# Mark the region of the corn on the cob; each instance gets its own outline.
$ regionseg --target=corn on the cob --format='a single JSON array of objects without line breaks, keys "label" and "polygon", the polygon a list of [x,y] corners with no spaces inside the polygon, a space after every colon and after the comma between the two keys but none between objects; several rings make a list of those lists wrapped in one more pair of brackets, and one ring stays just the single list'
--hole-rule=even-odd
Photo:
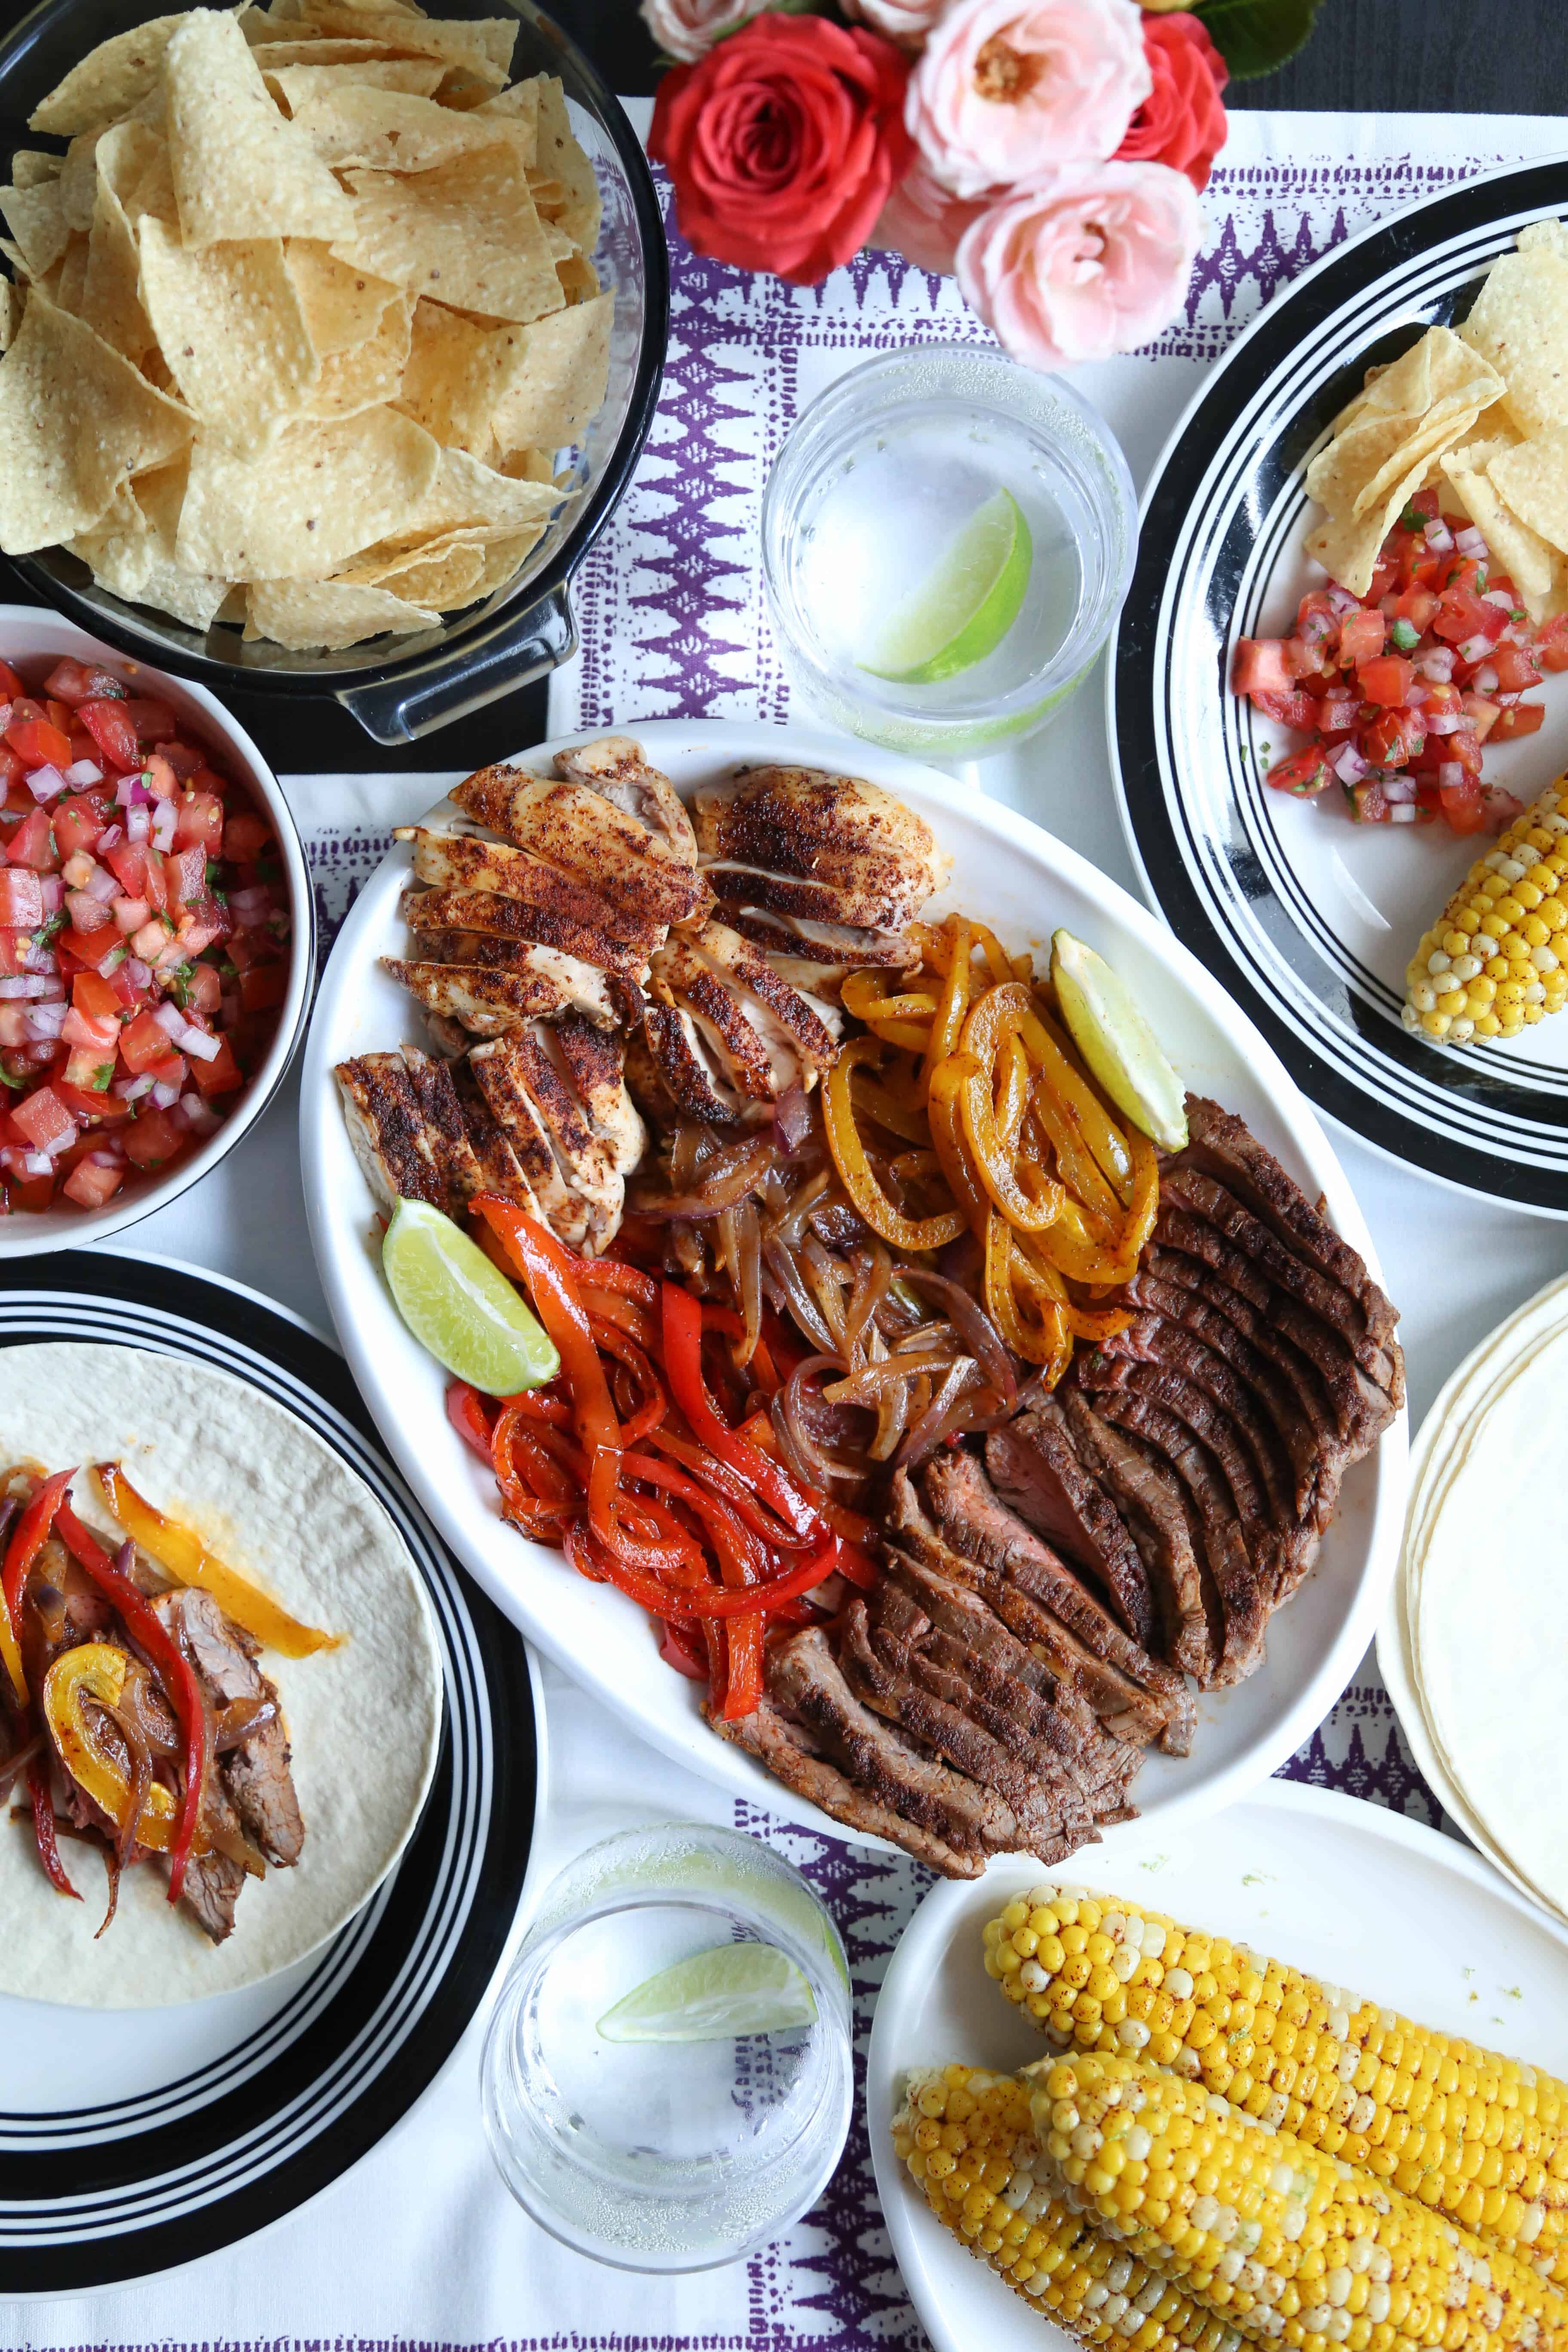
[{"label": "corn on the cob", "polygon": [[1477,860],[1408,964],[1403,1021],[1405,1029],[1439,1043],[1462,1044],[1514,1036],[1568,1002],[1568,780],[1562,776]]},{"label": "corn on the cob", "polygon": [[1119,2340],[1139,2352],[1242,2352],[1240,2332],[1095,2231],[1088,2220],[1048,2194],[1031,2119],[1029,2087],[1019,2080],[956,2063],[911,2078],[905,2106],[894,2121],[893,2144],[938,2219],[1035,2306],[1090,2345]]},{"label": "corn on the cob", "polygon": [[1568,2305],[1526,2264],[1501,2249],[1484,2249],[1426,2208],[1287,2133],[1269,2131],[1212,2094],[1139,2059],[1084,2053],[1036,2066],[1031,2110],[1047,2185],[1193,2299],[1217,2309],[1253,2344],[1284,2343],[1303,2352],[1504,2352],[1513,2347],[1559,2352],[1568,2344]]},{"label": "corn on the cob", "polygon": [[1054,2046],[1139,2053],[1222,2095],[1254,2117],[1293,2133],[1445,2213],[1488,2242],[1514,2250],[1558,2284],[1568,2284],[1568,2086],[1524,2063],[1420,2026],[1357,1995],[1113,1896],[1046,1884],[1014,1903],[984,1927],[985,1969],[1047,2032]]}]

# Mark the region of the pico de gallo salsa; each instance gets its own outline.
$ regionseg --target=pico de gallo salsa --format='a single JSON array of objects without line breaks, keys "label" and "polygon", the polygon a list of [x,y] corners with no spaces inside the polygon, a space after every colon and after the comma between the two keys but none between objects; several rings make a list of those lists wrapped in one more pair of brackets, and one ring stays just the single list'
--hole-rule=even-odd
[{"label": "pico de gallo salsa", "polygon": [[1519,814],[1523,803],[1483,779],[1483,747],[1536,732],[1543,722],[1543,706],[1524,698],[1546,671],[1568,670],[1568,616],[1554,616],[1534,630],[1508,577],[1493,566],[1484,535],[1462,516],[1442,513],[1436,488],[1416,492],[1386,539],[1364,600],[1332,583],[1302,597],[1290,637],[1237,642],[1231,687],[1274,722],[1309,736],[1308,744],[1268,767],[1266,782],[1298,796],[1316,796],[1340,784],[1352,818],[1362,823],[1426,824],[1441,818],[1458,835],[1498,829]]},{"label": "pico de gallo salsa", "polygon": [[168,703],[130,695],[123,680],[105,668],[67,658],[30,685],[0,659],[0,1186],[5,1213],[42,1211],[60,1202],[97,1211],[140,1174],[164,1171],[214,1131],[267,1053],[287,991],[289,926],[288,893],[272,823],[242,785],[218,772]]}]

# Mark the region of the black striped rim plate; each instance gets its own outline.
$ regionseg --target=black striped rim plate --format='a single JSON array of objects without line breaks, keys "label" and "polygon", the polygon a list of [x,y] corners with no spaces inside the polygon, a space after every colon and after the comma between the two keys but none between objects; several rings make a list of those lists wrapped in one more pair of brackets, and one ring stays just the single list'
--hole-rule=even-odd
[{"label": "black striped rim plate", "polygon": [[[1487,268],[1528,222],[1568,209],[1568,162],[1501,172],[1417,205],[1342,246],[1278,295],[1231,349],[1179,423],[1145,492],[1139,558],[1108,671],[1108,732],[1125,825],[1150,900],[1259,1025],[1310,1099],[1378,1150],[1455,1186],[1522,1208],[1568,1216],[1568,1018],[1544,1022],[1511,1045],[1436,1050],[1400,1027],[1405,965],[1415,942],[1486,841],[1456,839],[1444,825],[1360,826],[1350,822],[1341,791],[1302,803],[1264,786],[1267,765],[1297,741],[1228,693],[1231,652],[1237,637],[1288,634],[1297,598],[1323,577],[1300,551],[1310,513],[1304,467],[1369,365],[1395,358],[1430,324],[1463,319]],[[1488,754],[1488,778],[1528,801],[1568,763],[1568,683],[1548,678],[1543,730]]]},{"label": "black striped rim plate", "polygon": [[518,1910],[529,1853],[538,1780],[535,1716],[523,1643],[448,1556],[386,1462],[341,1356],[303,1325],[252,1291],[157,1260],[76,1252],[0,1272],[0,1344],[76,1339],[159,1349],[237,1375],[297,1414],[367,1482],[405,1540],[432,1601],[447,1688],[438,1769],[420,1824],[396,1871],[366,1908],[324,1948],[261,1987],[177,2008],[103,2015],[0,2000],[0,2298],[81,2291],[149,2274],[218,2249],[276,2221],[339,2177],[384,2137],[435,2079],[482,2001]]}]

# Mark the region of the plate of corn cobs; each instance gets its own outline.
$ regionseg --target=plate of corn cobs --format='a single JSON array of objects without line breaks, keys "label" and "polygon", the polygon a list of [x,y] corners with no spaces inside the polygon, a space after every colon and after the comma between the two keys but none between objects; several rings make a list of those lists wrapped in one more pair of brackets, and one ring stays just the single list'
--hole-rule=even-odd
[{"label": "plate of corn cobs", "polygon": [[905,1932],[879,2000],[868,2071],[868,2123],[879,2188],[900,2267],[936,2352],[1024,2352],[1050,2339],[1130,2346],[1137,2352],[1235,2352],[1278,2344],[1298,2352],[1501,2352],[1568,2347],[1568,1934],[1508,1889],[1464,1847],[1400,1815],[1329,1791],[1278,1781],[1181,1841],[1103,1856],[1090,1883],[996,1866],[979,1885],[934,1888]]}]

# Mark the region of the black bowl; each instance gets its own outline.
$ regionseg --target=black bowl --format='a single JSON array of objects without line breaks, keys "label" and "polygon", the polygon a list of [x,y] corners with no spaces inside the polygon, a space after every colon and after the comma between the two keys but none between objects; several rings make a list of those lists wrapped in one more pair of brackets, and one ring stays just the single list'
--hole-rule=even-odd
[{"label": "black bowl", "polygon": [[[520,574],[480,603],[414,636],[382,637],[340,651],[289,651],[261,639],[246,643],[236,626],[216,625],[204,634],[100,588],[81,561],[60,548],[10,559],[40,599],[125,653],[195,679],[220,696],[237,688],[297,698],[332,696],[378,742],[411,741],[548,672],[576,649],[570,583],[630,481],[657,404],[668,333],[669,267],[657,197],[643,150],[616,99],[563,31],[529,0],[433,0],[430,14],[458,19],[510,15],[520,20],[512,78],[543,70],[562,79],[576,133],[595,164],[605,211],[595,267],[616,296],[607,398],[573,457],[574,499],[550,524]],[[26,130],[27,114],[94,45],[164,12],[160,0],[43,0],[0,45],[0,140],[6,161],[17,147],[60,144]]]}]

